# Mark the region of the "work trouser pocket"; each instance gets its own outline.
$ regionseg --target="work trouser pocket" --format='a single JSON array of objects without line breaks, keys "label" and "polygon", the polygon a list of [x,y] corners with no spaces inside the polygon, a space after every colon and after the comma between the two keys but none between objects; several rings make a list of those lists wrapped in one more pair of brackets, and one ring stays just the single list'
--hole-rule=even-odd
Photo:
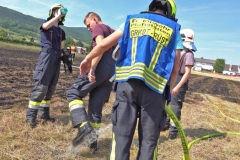
[{"label": "work trouser pocket", "polygon": [[36,81],[41,79],[43,71],[44,64],[42,63],[38,63],[33,74],[33,79]]},{"label": "work trouser pocket", "polygon": [[165,110],[163,110],[162,115],[160,119],[160,121],[159,125],[160,131],[163,130],[164,126],[165,127],[167,120],[167,115]]},{"label": "work trouser pocket", "polygon": [[116,125],[117,121],[117,110],[119,103],[116,101],[115,101],[112,108],[111,116],[111,120],[113,125]]}]

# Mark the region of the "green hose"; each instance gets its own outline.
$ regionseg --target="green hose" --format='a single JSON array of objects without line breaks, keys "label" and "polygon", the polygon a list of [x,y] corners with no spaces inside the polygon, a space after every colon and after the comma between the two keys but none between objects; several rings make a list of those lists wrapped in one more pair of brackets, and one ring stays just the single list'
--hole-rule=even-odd
[{"label": "green hose", "polygon": [[[207,139],[213,137],[223,136],[228,135],[240,135],[240,133],[238,132],[232,132],[216,133],[203,136],[194,140],[189,143],[187,143],[186,136],[184,131],[179,120],[178,119],[171,109],[166,104],[165,106],[165,110],[170,118],[171,118],[174,123],[175,124],[178,131],[178,133],[181,139],[183,151],[184,152],[183,159],[184,160],[190,160],[190,158],[189,151],[192,145],[197,142],[201,140]],[[213,104],[211,105],[214,105],[220,113],[220,114],[229,119],[235,122],[240,123],[240,121],[227,116],[223,113],[217,105],[216,105],[205,95],[207,100]]]}]

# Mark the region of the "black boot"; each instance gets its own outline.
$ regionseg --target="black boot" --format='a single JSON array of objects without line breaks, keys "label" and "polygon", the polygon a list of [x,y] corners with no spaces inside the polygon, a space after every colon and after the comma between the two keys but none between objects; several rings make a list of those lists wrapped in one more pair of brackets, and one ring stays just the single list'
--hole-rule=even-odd
[{"label": "black boot", "polygon": [[81,143],[84,137],[90,133],[91,133],[92,130],[93,132],[93,128],[89,123],[88,121],[84,126],[78,128],[78,132],[76,137],[73,139],[72,144],[74,147]]},{"label": "black boot", "polygon": [[164,127],[162,130],[163,131],[165,131],[169,129],[170,125],[170,117],[167,117],[165,126]]},{"label": "black boot", "polygon": [[28,108],[26,116],[26,122],[29,123],[32,128],[35,128],[37,125],[37,121],[36,121],[38,110],[39,109]]},{"label": "black boot", "polygon": [[55,118],[49,115],[51,114],[49,114],[50,110],[49,112],[50,108],[48,107],[39,107],[39,110],[38,115],[41,119],[52,122],[55,122]]}]

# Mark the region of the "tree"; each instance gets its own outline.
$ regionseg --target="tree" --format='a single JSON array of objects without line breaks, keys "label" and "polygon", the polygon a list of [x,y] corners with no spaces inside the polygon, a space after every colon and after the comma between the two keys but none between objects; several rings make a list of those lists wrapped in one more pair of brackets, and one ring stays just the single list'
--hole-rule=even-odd
[{"label": "tree", "polygon": [[89,53],[92,49],[92,47],[90,45],[86,47],[87,49],[87,53]]},{"label": "tree", "polygon": [[85,45],[79,40],[74,44],[77,46],[83,47]]},{"label": "tree", "polygon": [[31,36],[30,42],[34,42],[34,38],[32,37]]},{"label": "tree", "polygon": [[66,40],[64,42],[64,48],[65,48],[72,45],[74,42],[72,38],[70,37],[66,37]]},{"label": "tree", "polygon": [[223,69],[224,71],[225,65],[225,59],[216,59],[215,63],[213,67],[216,72],[221,73],[222,73]]},{"label": "tree", "polygon": [[0,30],[0,37],[2,37],[6,38],[7,36],[7,32],[3,31],[5,30]]}]

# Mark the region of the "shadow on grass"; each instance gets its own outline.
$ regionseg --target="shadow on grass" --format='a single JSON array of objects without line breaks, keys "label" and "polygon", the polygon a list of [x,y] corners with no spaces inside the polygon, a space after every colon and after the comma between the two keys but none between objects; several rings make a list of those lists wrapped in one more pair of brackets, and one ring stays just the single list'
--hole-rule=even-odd
[{"label": "shadow on grass", "polygon": [[57,115],[59,116],[55,116],[56,122],[57,124],[64,125],[68,125],[68,124],[70,121],[70,116],[68,115]]},{"label": "shadow on grass", "polygon": [[[191,128],[187,128],[184,130],[187,137],[191,137],[193,139],[199,138],[207,135],[214,134],[218,134],[223,133],[212,129],[198,128],[193,128],[195,129]],[[219,138],[224,138],[224,136],[219,136]]]},{"label": "shadow on grass", "polygon": [[84,152],[80,153],[81,154],[76,155],[76,158],[83,159],[88,158],[92,158],[90,159],[94,158],[95,159],[104,158],[108,159],[108,158],[110,154],[110,148],[111,142],[111,138],[103,138],[105,139],[100,139],[98,142],[98,149],[97,151],[93,151],[89,149]]},{"label": "shadow on grass", "polygon": [[[184,130],[186,137],[189,137],[194,140],[195,139],[208,135],[213,134],[219,134],[223,132],[219,132],[215,130],[202,128],[187,128],[185,129]],[[165,136],[160,136],[160,143],[165,143],[163,142],[170,140]],[[224,135],[220,136],[217,137],[221,138],[224,138]],[[179,135],[177,139],[179,138],[180,139]]]}]

